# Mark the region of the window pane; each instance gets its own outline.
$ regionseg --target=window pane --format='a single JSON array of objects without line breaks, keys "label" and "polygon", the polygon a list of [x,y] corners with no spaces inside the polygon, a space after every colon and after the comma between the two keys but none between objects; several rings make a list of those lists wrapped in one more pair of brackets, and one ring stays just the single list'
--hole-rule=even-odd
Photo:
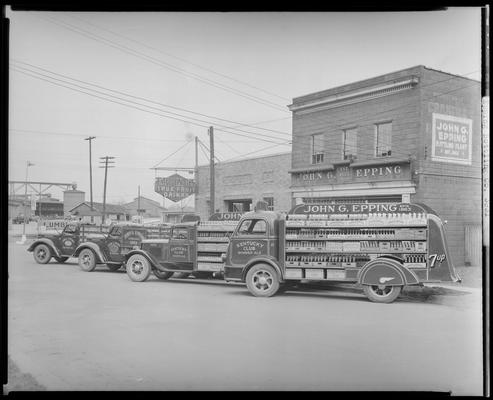
[{"label": "window pane", "polygon": [[343,159],[347,159],[350,155],[355,156],[356,156],[357,152],[357,129],[349,129],[344,131],[343,138],[344,142],[343,143]]},{"label": "window pane", "polygon": [[376,136],[377,134],[376,143],[376,157],[388,156],[392,155],[391,154],[391,141],[392,127],[392,123],[386,123],[382,124],[376,124]]},{"label": "window pane", "polygon": [[312,135],[311,142],[311,163],[314,164],[323,163],[324,157],[324,134],[319,134],[315,135]]}]

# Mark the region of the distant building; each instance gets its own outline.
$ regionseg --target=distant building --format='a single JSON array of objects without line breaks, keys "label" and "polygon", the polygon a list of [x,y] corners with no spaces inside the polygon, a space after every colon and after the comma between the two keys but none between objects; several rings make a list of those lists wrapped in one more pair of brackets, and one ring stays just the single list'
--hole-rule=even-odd
[{"label": "distant building", "polygon": [[64,206],[64,215],[67,216],[70,214],[70,210],[74,208],[76,206],[85,201],[85,193],[84,191],[76,190],[67,190],[65,191],[64,192],[64,198],[63,202]]},{"label": "distant building", "polygon": [[162,221],[165,223],[176,223],[181,222],[183,215],[188,214],[193,214],[195,210],[193,207],[186,206],[182,207],[181,207],[177,204],[178,205],[173,205],[171,206],[162,213]]},{"label": "distant building", "polygon": [[[92,210],[89,202],[82,202],[69,210],[69,214],[74,217],[79,219],[85,222],[91,222],[91,216],[94,223],[98,224],[102,223],[103,203],[99,203],[93,202],[93,206]],[[106,220],[117,221],[126,221],[130,219],[130,217],[127,211],[123,206],[119,205],[110,204],[106,204],[105,209],[106,216]]]},{"label": "distant building", "polygon": [[153,217],[160,218],[167,209],[163,207],[157,201],[141,196],[136,198],[131,202],[124,204],[123,207],[127,210],[128,215],[133,216],[139,215],[145,218],[151,218]]},{"label": "distant building", "polygon": [[47,198],[36,201],[36,206],[35,215],[39,216],[42,218],[49,218],[64,217],[64,203],[59,201],[58,199],[54,199],[48,196]]}]

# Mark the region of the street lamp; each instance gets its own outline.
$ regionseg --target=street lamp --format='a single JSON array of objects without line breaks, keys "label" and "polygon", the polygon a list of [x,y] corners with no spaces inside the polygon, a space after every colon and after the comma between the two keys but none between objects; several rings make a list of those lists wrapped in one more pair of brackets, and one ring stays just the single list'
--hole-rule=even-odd
[{"label": "street lamp", "polygon": [[26,164],[26,168],[25,185],[24,204],[24,215],[23,228],[23,232],[21,241],[23,244],[26,240],[26,233],[25,235],[26,223],[27,211],[26,207],[27,195],[28,175],[28,169],[30,166],[34,166],[34,164],[27,160]]}]

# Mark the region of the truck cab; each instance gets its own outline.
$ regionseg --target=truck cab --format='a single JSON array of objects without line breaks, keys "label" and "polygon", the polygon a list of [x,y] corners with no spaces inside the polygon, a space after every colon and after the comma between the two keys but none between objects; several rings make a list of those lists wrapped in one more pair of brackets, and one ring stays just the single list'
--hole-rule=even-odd
[{"label": "truck cab", "polygon": [[264,211],[249,212],[242,217],[232,235],[225,257],[224,275],[226,281],[245,282],[249,291],[255,296],[270,297],[291,284],[307,281],[316,281],[353,283],[363,288],[363,292],[371,301],[389,303],[398,297],[403,287],[410,285],[422,285],[429,282],[460,282],[449,254],[442,221],[432,209],[423,204],[393,203],[342,203],[338,204],[299,204],[286,214]]}]

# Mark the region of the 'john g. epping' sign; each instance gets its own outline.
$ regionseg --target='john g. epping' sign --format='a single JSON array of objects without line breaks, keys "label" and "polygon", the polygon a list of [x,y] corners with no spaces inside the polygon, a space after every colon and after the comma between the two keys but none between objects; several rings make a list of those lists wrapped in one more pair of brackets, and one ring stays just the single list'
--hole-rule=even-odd
[{"label": "'john g. epping' sign", "polygon": [[470,165],[472,152],[472,120],[470,119],[456,117],[448,115],[433,113],[432,116],[432,160],[437,161],[462,164]]}]

